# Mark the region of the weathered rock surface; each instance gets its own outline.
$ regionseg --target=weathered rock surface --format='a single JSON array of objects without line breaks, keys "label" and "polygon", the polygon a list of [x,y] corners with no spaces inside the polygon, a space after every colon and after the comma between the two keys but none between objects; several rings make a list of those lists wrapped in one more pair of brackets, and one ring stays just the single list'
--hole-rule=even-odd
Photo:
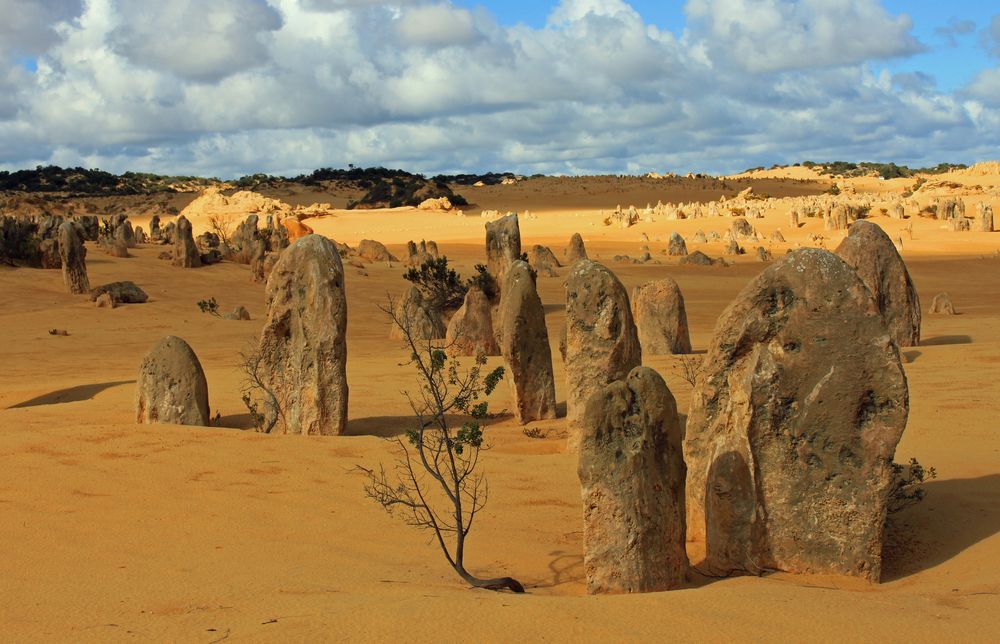
[{"label": "weathered rock surface", "polygon": [[711,574],[756,573],[766,570],[854,575],[879,580],[887,499],[893,475],[890,465],[909,412],[907,386],[899,355],[871,293],[851,267],[835,255],[820,249],[802,249],[790,253],[767,268],[739,294],[721,316],[692,396],[683,453],[687,466],[687,530],[690,538],[706,541],[706,571]]},{"label": "weathered rock surface", "polygon": [[57,237],[59,232],[57,230],[55,238],[45,238],[39,244],[40,268],[47,269],[60,269],[62,264]]},{"label": "weathered rock surface", "polygon": [[701,251],[695,251],[681,259],[681,264],[699,265],[710,266],[715,264],[715,261]]},{"label": "weathered rock surface", "polygon": [[264,239],[257,237],[250,241],[251,247],[249,264],[250,264],[251,281],[257,283],[266,282],[266,277],[264,267],[264,263],[267,252],[267,246]]},{"label": "weathered rock surface", "polygon": [[274,431],[297,434],[339,435],[345,431],[348,405],[348,385],[346,376],[347,346],[346,342],[347,312],[343,264],[333,242],[319,235],[306,235],[282,252],[267,281],[266,290],[267,315],[261,335],[259,348],[271,386],[284,411]]},{"label": "weathered rock surface", "polygon": [[862,280],[872,293],[893,338],[900,347],[919,346],[921,315],[918,295],[903,261],[891,240],[879,226],[867,221],[859,220],[850,226],[847,237],[842,241],[835,252],[857,271]]},{"label": "weathered rock surface", "polygon": [[131,281],[118,281],[99,286],[90,291],[90,301],[96,301],[102,294],[108,294],[116,304],[138,304],[148,302],[148,295],[137,285]]},{"label": "weathered rock surface", "polygon": [[[407,258],[406,262],[408,266],[418,267],[428,260],[434,259],[435,256],[428,251],[428,245],[426,241],[422,240],[419,245],[411,240],[407,242]],[[436,243],[433,247],[436,248]]]},{"label": "weathered rock surface", "polygon": [[995,231],[994,213],[991,205],[986,203],[977,203],[977,214],[975,218],[973,230],[980,232],[991,232]]},{"label": "weathered rock surface", "polygon": [[587,400],[605,385],[616,380],[623,380],[633,368],[641,364],[641,349],[626,290],[616,276],[604,266],[588,259],[583,259],[574,264],[567,279],[565,357],[568,389],[567,394],[567,419],[571,429],[578,428],[583,417]]},{"label": "weathered rock surface", "polygon": [[734,256],[738,255],[745,254],[745,250],[735,239],[731,239],[726,249],[725,254],[727,255]]},{"label": "weathered rock surface", "polygon": [[662,591],[676,586],[685,580],[688,564],[685,546],[685,468],[682,452],[682,436],[675,399],[658,373],[646,367],[635,367],[625,378],[603,386],[588,401],[582,427],[578,472],[581,483],[584,509],[584,563],[589,593],[628,593]]},{"label": "weathered rock surface", "polygon": [[946,293],[939,293],[934,296],[929,312],[930,314],[955,315],[956,312],[948,294]]},{"label": "weathered rock surface", "polygon": [[448,325],[445,338],[449,353],[458,356],[474,356],[481,352],[488,356],[500,355],[500,350],[495,338],[492,320],[491,303],[481,289],[472,286],[466,294],[462,305],[452,317]]},{"label": "weathered rock surface", "polygon": [[97,297],[95,301],[97,308],[116,308],[117,304],[109,293],[103,293]]},{"label": "weathered rock surface", "polygon": [[561,266],[554,253],[548,247],[540,245],[533,245],[528,254],[530,266],[535,270],[538,275],[549,277],[554,277],[558,275],[555,269]]},{"label": "weathered rock surface", "polygon": [[501,329],[500,349],[510,370],[510,381],[514,409],[517,420],[523,424],[536,420],[556,418],[555,390],[550,348],[542,303],[537,293],[535,280],[527,263],[518,259],[508,267],[502,288],[499,318]]},{"label": "weathered rock surface", "polygon": [[59,226],[58,249],[60,256],[63,279],[66,286],[71,294],[84,294],[90,290],[90,285],[86,267],[86,250],[80,230],[72,222],[64,222]]},{"label": "weathered rock surface", "polygon": [[237,263],[251,264],[259,246],[264,243],[258,231],[259,219],[258,214],[250,214],[237,226],[229,241],[229,259]]},{"label": "weathered rock surface", "polygon": [[178,267],[187,268],[195,268],[201,266],[201,262],[200,253],[194,241],[191,223],[183,216],[179,216],[176,222],[174,237],[173,265]]},{"label": "weathered rock surface", "polygon": [[263,270],[265,281],[270,275],[280,256],[280,253],[267,253],[263,261]]},{"label": "weathered rock surface", "polygon": [[238,321],[249,321],[251,317],[247,309],[243,306],[239,304],[232,312],[222,315],[223,319]]},{"label": "weathered rock surface", "polygon": [[287,217],[282,220],[282,226],[286,232],[286,236],[290,243],[314,233],[312,228],[305,224],[295,217]]},{"label": "weathered rock surface", "polygon": [[137,423],[161,423],[208,426],[210,422],[208,388],[204,372],[193,350],[183,339],[175,336],[167,336],[157,343],[144,357],[140,365],[135,402]]},{"label": "weathered rock surface", "polygon": [[513,213],[499,219],[486,223],[486,245],[488,270],[502,287],[507,268],[521,257],[521,241],[517,214]]},{"label": "weathered rock surface", "polygon": [[381,242],[366,239],[360,241],[357,250],[358,255],[362,258],[371,262],[398,262],[398,259],[390,253],[386,247]]},{"label": "weathered rock surface", "polygon": [[730,232],[733,239],[740,240],[755,240],[757,237],[756,233],[751,224],[743,217],[736,217],[731,224]]},{"label": "weathered rock surface", "polygon": [[659,280],[649,282],[633,289],[631,300],[633,317],[637,327],[639,341],[643,352],[647,354],[686,354],[692,352],[685,306],[683,296],[677,283],[671,277],[665,277]]},{"label": "weathered rock surface", "polygon": [[671,256],[686,256],[688,253],[685,241],[681,235],[675,231],[671,233],[667,250],[667,254]]},{"label": "weathered rock surface", "polygon": [[109,256],[117,258],[126,258],[130,257],[127,242],[121,238],[115,238],[115,239],[104,241],[103,246],[105,251]]},{"label": "weathered rock surface", "polygon": [[[416,286],[411,286],[402,297],[397,300],[394,310],[396,318],[409,325],[410,332],[414,339],[419,340],[446,338],[447,330],[440,314],[432,309],[424,299],[422,294]],[[390,329],[389,338],[394,339],[405,339],[404,329],[394,322]]]},{"label": "weathered rock surface", "polygon": [[574,233],[571,238],[569,243],[565,251],[565,258],[566,266],[571,266],[581,259],[587,259],[587,254],[582,237],[579,233]]},{"label": "weathered rock surface", "polygon": [[216,264],[222,262],[224,258],[221,252],[217,249],[211,249],[204,253],[200,253],[201,264],[204,266]]}]

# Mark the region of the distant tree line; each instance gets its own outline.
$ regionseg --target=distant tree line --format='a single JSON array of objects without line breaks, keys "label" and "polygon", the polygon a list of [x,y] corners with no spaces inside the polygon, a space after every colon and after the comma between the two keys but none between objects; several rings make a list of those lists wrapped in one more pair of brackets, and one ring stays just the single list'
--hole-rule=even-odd
[{"label": "distant tree line", "polygon": [[164,176],[146,173],[127,172],[117,175],[97,169],[73,168],[63,168],[51,165],[11,172],[7,171],[0,171],[0,191],[47,192],[63,192],[90,195],[122,195],[145,194],[156,192],[175,192],[177,184],[186,183],[206,183],[217,180],[186,176]]}]

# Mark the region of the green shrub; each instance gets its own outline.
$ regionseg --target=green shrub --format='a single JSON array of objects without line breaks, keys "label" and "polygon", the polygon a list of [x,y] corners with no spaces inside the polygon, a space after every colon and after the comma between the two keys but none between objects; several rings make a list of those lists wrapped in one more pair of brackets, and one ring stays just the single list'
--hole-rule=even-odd
[{"label": "green shrub", "polygon": [[892,462],[893,480],[890,490],[887,511],[890,516],[921,501],[925,496],[925,491],[921,485],[927,481],[936,478],[936,471],[934,467],[926,468],[920,464],[916,458],[912,458],[907,466]]},{"label": "green shrub", "polygon": [[434,310],[442,312],[460,307],[463,301],[468,288],[457,271],[448,267],[448,260],[446,256],[436,258],[430,258],[426,260],[417,268],[409,268],[402,278],[412,283],[421,291],[425,301]]}]

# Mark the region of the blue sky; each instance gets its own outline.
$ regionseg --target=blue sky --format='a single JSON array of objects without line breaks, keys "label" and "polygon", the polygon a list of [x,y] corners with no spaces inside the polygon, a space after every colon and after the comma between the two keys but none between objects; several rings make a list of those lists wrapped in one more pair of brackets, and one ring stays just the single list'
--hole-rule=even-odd
[{"label": "blue sky", "polygon": [[[485,7],[499,19],[502,24],[511,25],[522,23],[539,29],[544,26],[549,15],[558,2],[554,0],[511,0],[507,1],[501,0],[463,0],[455,3],[468,8],[480,6]],[[650,23],[678,34],[683,30],[685,20],[684,9],[684,2],[648,0],[637,0],[628,3]]]},{"label": "blue sky", "polygon": [[0,170],[50,163],[127,170],[234,177],[255,172],[294,174],[322,166],[383,165],[430,173],[499,170],[569,174],[662,171],[723,173],[753,166],[811,160],[872,160],[924,165],[946,161],[971,163],[1000,154],[1000,6],[997,2],[870,0],[299,0],[163,0],[0,0]]},{"label": "blue sky", "polygon": [[[933,0],[883,0],[882,5],[892,13],[909,15],[913,21],[913,33],[927,48],[926,52],[904,60],[885,61],[879,64],[894,72],[921,72],[932,75],[942,90],[951,91],[968,83],[976,74],[993,64],[978,36],[995,14],[1000,13],[1000,5],[987,0],[955,0],[948,2]],[[459,0],[456,4],[468,8],[483,7],[496,16],[502,24],[511,25],[521,23],[538,28],[544,27],[551,11],[558,4],[557,0]],[[680,36],[686,27],[685,2],[664,0],[632,0],[628,3],[649,23]],[[971,32],[954,33],[956,25],[962,31],[968,21],[974,25]],[[943,34],[938,30],[950,30]]]}]

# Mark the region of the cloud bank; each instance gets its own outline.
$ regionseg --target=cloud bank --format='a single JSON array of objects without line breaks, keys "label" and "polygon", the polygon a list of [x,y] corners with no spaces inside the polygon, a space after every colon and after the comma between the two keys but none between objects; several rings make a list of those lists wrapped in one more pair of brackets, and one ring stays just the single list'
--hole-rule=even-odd
[{"label": "cloud bank", "polygon": [[[953,94],[939,92],[930,78],[921,74],[893,75],[881,68],[885,60],[914,55],[926,47],[913,36],[909,17],[890,14],[875,0],[688,0],[686,26],[676,34],[648,24],[625,0],[561,0],[542,29],[500,26],[486,9],[464,9],[442,0],[163,0],[155,4],[129,0],[0,0],[0,14],[15,17],[0,27],[0,168],[20,168],[43,163],[233,177],[257,171],[292,174],[322,166],[387,165],[429,172],[500,169],[550,173],[677,171],[729,172],[764,163],[838,159],[881,159],[915,163],[989,158],[1000,143],[1000,67],[983,71],[969,86]],[[1000,17],[984,31],[984,46],[994,50],[1000,36]]]}]

